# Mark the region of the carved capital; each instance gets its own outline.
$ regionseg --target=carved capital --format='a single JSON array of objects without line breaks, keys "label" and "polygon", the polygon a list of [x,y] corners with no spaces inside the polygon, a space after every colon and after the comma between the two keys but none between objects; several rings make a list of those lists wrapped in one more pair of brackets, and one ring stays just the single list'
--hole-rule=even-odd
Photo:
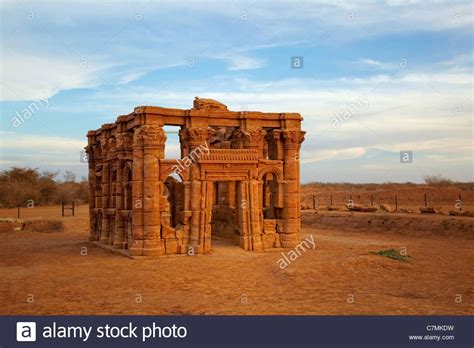
[{"label": "carved capital", "polygon": [[101,145],[97,143],[91,146],[91,152],[94,158],[96,159],[100,159],[101,157]]},{"label": "carved capital", "polygon": [[133,140],[130,134],[125,132],[121,132],[123,133],[118,133],[116,136],[116,145],[117,149],[121,150],[128,147],[132,146],[132,142]]},{"label": "carved capital", "polygon": [[252,130],[249,130],[245,133],[247,133],[246,137],[250,143],[255,145],[262,146],[263,140],[265,135],[265,131],[261,129],[256,129]]},{"label": "carved capital", "polygon": [[166,141],[167,138],[165,132],[162,127],[158,126],[150,125],[144,125],[134,130],[134,145],[156,146],[163,145]]},{"label": "carved capital", "polygon": [[187,130],[186,139],[187,137],[187,142],[191,145],[200,145],[206,143],[213,134],[214,136],[215,130],[211,128],[192,127]]},{"label": "carved capital", "polygon": [[114,138],[109,138],[108,141],[108,149],[110,152],[114,152],[116,149],[116,139]]},{"label": "carved capital", "polygon": [[304,136],[306,132],[302,131],[298,131],[294,130],[296,131],[283,131],[283,141],[285,146],[288,147],[299,147],[304,140]]},{"label": "carved capital", "polygon": [[108,143],[106,138],[102,138],[101,140],[100,138],[100,146],[101,154],[106,155],[108,150]]},{"label": "carved capital", "polygon": [[238,140],[238,141],[243,143],[245,147],[263,147],[263,140],[265,136],[265,131],[261,129],[254,129],[246,130],[236,129],[233,133],[234,140]]}]

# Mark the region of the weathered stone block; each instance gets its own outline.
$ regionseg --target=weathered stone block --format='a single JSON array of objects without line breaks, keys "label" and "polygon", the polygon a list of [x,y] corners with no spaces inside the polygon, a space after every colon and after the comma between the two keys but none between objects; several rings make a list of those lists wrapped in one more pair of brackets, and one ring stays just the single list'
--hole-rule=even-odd
[{"label": "weathered stone block", "polygon": [[165,246],[166,254],[174,254],[178,253],[178,240],[175,238],[171,239],[166,239],[165,242]]},{"label": "weathered stone block", "polygon": [[300,238],[299,234],[280,234],[280,240],[282,247],[287,248],[292,248],[294,247],[300,242]]}]

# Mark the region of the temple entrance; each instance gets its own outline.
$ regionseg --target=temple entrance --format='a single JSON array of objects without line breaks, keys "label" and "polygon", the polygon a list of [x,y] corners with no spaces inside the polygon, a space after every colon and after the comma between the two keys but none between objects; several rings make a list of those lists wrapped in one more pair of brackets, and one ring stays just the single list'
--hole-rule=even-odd
[{"label": "temple entrance", "polygon": [[211,224],[211,231],[212,243],[218,245],[222,244],[238,246],[240,242],[241,228],[239,221],[239,213],[238,190],[240,189],[241,183],[237,181],[215,181],[213,184],[213,196]]},{"label": "temple entrance", "polygon": [[215,181],[213,184],[213,199],[212,206],[211,229],[212,242],[222,244],[222,243],[234,245],[239,245],[240,230],[239,223],[239,216],[238,211],[239,207],[237,193],[237,187],[241,184],[237,181]]}]

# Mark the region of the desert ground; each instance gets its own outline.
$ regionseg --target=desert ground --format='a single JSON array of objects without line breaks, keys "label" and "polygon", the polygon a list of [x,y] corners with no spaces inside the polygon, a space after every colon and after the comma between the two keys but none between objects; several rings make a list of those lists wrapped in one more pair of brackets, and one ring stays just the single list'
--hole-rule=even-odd
[{"label": "desert ground", "polygon": [[381,204],[387,204],[395,211],[395,200],[397,200],[398,209],[404,208],[409,209],[415,212],[419,212],[419,208],[425,206],[425,195],[426,197],[426,205],[432,207],[438,212],[447,213],[452,210],[457,210],[458,199],[461,198],[463,210],[474,211],[474,188],[472,183],[465,183],[446,185],[447,184],[436,185],[405,183],[363,184],[341,183],[311,183],[302,186],[301,193],[301,198],[302,204],[312,208],[313,206],[313,197],[316,208],[324,208],[330,205],[343,209],[348,200],[352,198],[354,204],[358,204],[368,206],[372,204],[377,207]]},{"label": "desert ground", "polygon": [[[75,217],[61,217],[61,210],[58,206],[21,209],[22,218],[37,217],[63,220],[65,227],[63,232],[46,233],[19,231],[0,231],[0,315],[31,314],[160,314],[164,315],[197,314],[282,314],[349,315],[358,314],[411,315],[474,314],[474,235],[472,227],[474,218],[439,215],[333,212],[309,210],[302,211],[302,237],[315,239],[315,249],[308,249],[284,269],[280,269],[278,261],[286,250],[273,250],[262,252],[247,252],[223,238],[214,240],[212,254],[197,256],[171,256],[154,259],[130,259],[100,248],[88,242],[88,209],[86,205],[77,206]],[[409,257],[407,263],[371,253],[390,248],[404,250]],[[16,209],[0,209],[0,217],[16,217]]]}]

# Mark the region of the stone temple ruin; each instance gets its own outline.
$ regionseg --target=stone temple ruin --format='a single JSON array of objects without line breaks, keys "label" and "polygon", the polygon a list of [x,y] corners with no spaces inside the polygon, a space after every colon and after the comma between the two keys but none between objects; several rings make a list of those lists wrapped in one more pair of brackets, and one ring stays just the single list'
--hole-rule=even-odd
[{"label": "stone temple ruin", "polygon": [[[90,208],[90,240],[122,250],[132,256],[158,256],[168,254],[196,254],[210,252],[212,245],[212,235],[231,237],[234,242],[249,251],[283,247],[295,247],[300,238],[300,188],[299,153],[305,132],[301,131],[302,116],[296,113],[230,112],[225,105],[210,99],[195,98],[193,109],[187,110],[147,106],[138,107],[130,114],[118,117],[115,123],[105,124],[97,130],[88,132],[88,144]],[[164,158],[167,137],[163,126],[180,126],[179,134],[181,159]]]}]

